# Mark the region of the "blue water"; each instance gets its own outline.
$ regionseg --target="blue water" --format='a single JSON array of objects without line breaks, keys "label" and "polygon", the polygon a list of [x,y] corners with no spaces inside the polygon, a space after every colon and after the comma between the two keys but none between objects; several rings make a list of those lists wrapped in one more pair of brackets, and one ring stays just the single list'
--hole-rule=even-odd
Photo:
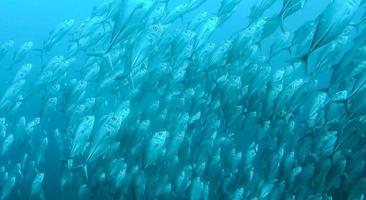
[{"label": "blue water", "polygon": [[65,19],[75,18],[78,22],[89,16],[93,6],[97,5],[102,0],[76,0],[78,1],[68,0],[59,1],[51,0],[39,0],[35,1],[29,0],[22,0],[18,1],[8,0],[2,0],[0,3],[0,29],[1,33],[0,37],[1,41],[12,39],[18,41],[19,43],[25,41],[32,40],[38,43],[42,42],[47,37],[49,32],[57,25]]},{"label": "blue water", "polygon": [[[31,0],[2,0],[0,3],[0,33],[0,41],[3,41],[11,39],[21,42],[29,40],[37,41],[38,44],[43,41],[48,35],[49,30],[50,31],[63,20],[73,18],[80,22],[82,20],[89,16],[93,6],[97,5],[103,1],[99,0],[65,0],[61,1],[51,0],[39,0],[35,1]],[[246,0],[239,5],[238,10],[233,16],[230,22],[223,27],[222,34],[233,33],[248,23],[247,17],[251,7],[256,0]],[[301,12],[297,13],[287,22],[289,27],[298,27],[302,22],[319,14],[325,7],[330,0],[324,0],[320,2],[317,0],[309,0],[306,6],[306,12]],[[220,4],[220,0],[213,0],[204,4],[200,9],[211,12],[215,12]],[[185,1],[183,0],[171,0],[172,5],[178,4]]]}]

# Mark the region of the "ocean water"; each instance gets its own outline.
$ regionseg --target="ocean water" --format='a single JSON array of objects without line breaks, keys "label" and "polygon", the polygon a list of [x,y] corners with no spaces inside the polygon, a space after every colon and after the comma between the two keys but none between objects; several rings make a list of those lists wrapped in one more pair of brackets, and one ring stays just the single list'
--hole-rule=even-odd
[{"label": "ocean water", "polygon": [[172,0],[168,1],[148,0],[0,0],[0,199],[232,199],[315,199],[366,199],[366,149],[365,142],[366,120],[366,71],[365,0]]}]

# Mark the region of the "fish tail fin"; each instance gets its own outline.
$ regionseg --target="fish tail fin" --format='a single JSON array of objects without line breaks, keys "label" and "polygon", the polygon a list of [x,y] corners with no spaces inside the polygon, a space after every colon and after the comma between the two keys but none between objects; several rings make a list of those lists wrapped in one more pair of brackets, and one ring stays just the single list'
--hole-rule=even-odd
[{"label": "fish tail fin", "polygon": [[282,33],[285,33],[286,31],[285,27],[284,26],[284,13],[283,12],[279,13],[276,17],[278,18],[279,22],[279,26],[281,30]]},{"label": "fish tail fin", "polygon": [[82,174],[86,181],[87,179],[88,181],[88,169],[86,163],[82,163],[84,164],[81,164],[70,169],[72,171],[76,171],[81,170]]},{"label": "fish tail fin", "polygon": [[325,87],[327,88],[323,88],[317,89],[317,91],[325,93],[330,97],[330,87]]},{"label": "fish tail fin", "polygon": [[256,45],[261,52],[263,49],[262,45],[260,41],[257,42],[253,44]]},{"label": "fish tail fin", "polygon": [[286,63],[291,64],[300,62],[301,63],[305,62],[305,58],[302,56],[295,56],[297,57],[293,57],[285,61]]},{"label": "fish tail fin", "polygon": [[109,53],[109,51],[100,51],[98,52],[86,52],[84,53],[88,56],[94,57],[98,57],[101,58],[105,61],[112,71],[113,71],[113,63]]},{"label": "fish tail fin", "polygon": [[113,63],[111,57],[109,53],[107,53],[103,55],[103,58],[107,63],[110,68],[111,72],[112,71],[114,70]]},{"label": "fish tail fin", "polygon": [[130,85],[132,89],[135,89],[135,86],[134,81],[132,77],[131,72],[128,76],[128,80]]},{"label": "fish tail fin", "polygon": [[303,65],[304,74],[307,75],[308,75],[308,58],[305,54],[305,56],[298,56],[291,58],[286,61],[285,62],[289,64],[301,63],[299,64]]},{"label": "fish tail fin", "polygon": [[286,30],[284,25],[284,21],[281,17],[280,22],[280,26],[282,33],[286,33]]},{"label": "fish tail fin", "polygon": [[285,48],[282,50],[288,52],[291,56],[292,53],[291,46],[289,46]]},{"label": "fish tail fin", "polygon": [[331,102],[333,103],[340,104],[344,106],[344,112],[347,114],[345,118],[345,122],[350,120],[353,116],[352,112],[351,114],[349,108],[350,104],[350,100],[349,99],[345,99],[343,100],[336,100]]},{"label": "fish tail fin", "polygon": [[318,73],[322,71],[322,63],[320,62],[318,62],[313,68],[311,72],[310,73],[311,76],[315,77]]},{"label": "fish tail fin", "polygon": [[75,38],[68,40],[68,42],[73,43],[75,43],[78,50],[82,50],[80,47],[80,43],[78,38]]}]

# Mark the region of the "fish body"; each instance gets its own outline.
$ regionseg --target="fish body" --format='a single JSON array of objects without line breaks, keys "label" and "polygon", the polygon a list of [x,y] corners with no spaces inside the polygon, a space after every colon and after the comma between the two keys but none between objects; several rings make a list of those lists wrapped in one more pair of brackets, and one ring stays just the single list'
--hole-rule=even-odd
[{"label": "fish body", "polygon": [[43,199],[43,194],[42,186],[44,179],[44,173],[38,173],[34,178],[31,185],[30,197],[33,198],[39,198]]},{"label": "fish body", "polygon": [[334,40],[337,36],[341,34],[345,27],[348,25],[355,14],[360,4],[361,0],[348,0],[344,1],[338,0],[334,0],[336,1],[332,1],[322,14],[320,16],[318,21],[317,26],[311,46],[311,50],[314,50],[329,43],[330,41]]},{"label": "fish body", "polygon": [[11,177],[2,189],[1,195],[0,198],[2,200],[7,199],[11,193],[15,185],[16,179],[15,177]]},{"label": "fish body", "polygon": [[68,19],[61,23],[56,29],[51,32],[50,33],[48,39],[44,42],[44,46],[43,48],[48,51],[52,49],[70,30],[71,29],[75,22],[75,20],[73,19]]},{"label": "fish body", "polygon": [[113,114],[112,114],[105,116],[101,124],[95,134],[90,144],[90,145],[86,161],[87,161],[87,163],[94,161],[102,156],[109,149],[107,149],[110,144],[110,142],[114,139],[120,128],[122,121],[123,120],[121,116]]},{"label": "fish body", "polygon": [[71,153],[70,156],[73,157],[77,156],[82,154],[88,142],[89,138],[94,126],[95,118],[94,116],[88,116],[84,117],[76,130],[73,142],[73,145],[71,149]]},{"label": "fish body", "polygon": [[165,144],[168,136],[168,132],[164,131],[161,131],[154,134],[148,143],[147,147],[145,151],[144,161],[146,167],[152,164],[156,164],[155,163],[159,157],[163,152],[165,149]]},{"label": "fish body", "polygon": [[8,40],[10,41],[7,41],[1,44],[0,49],[0,60],[2,60],[6,55],[10,53],[10,51],[14,46],[15,42],[12,40]]},{"label": "fish body", "polygon": [[7,136],[3,142],[1,150],[1,155],[3,156],[8,153],[9,149],[10,149],[14,142],[14,136],[15,135],[11,134]]},{"label": "fish body", "polygon": [[28,42],[23,43],[18,50],[14,53],[12,61],[12,65],[14,65],[18,63],[23,61],[28,54],[32,49],[33,47],[33,43],[32,41],[28,41]]}]

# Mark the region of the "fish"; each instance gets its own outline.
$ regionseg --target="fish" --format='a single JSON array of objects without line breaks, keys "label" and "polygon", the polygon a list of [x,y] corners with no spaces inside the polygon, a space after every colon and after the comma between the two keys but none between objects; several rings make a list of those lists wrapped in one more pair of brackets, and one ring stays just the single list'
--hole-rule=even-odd
[{"label": "fish", "polygon": [[[0,92],[0,138],[1,148],[0,177],[1,199],[51,199],[55,197],[74,199],[229,199],[360,199],[365,195],[364,167],[366,116],[366,103],[364,99],[366,90],[366,48],[363,0],[338,0],[320,2],[314,14],[308,0],[266,0],[247,2],[248,12],[241,0],[225,0],[214,2],[195,0],[181,2],[168,0],[105,0],[91,10],[91,14],[77,21],[69,16],[42,37],[14,48],[17,37],[0,44],[0,61],[3,66],[11,65],[14,71],[4,71]],[[32,55],[34,51],[41,52],[41,57]]]},{"label": "fish", "polygon": [[40,115],[42,119],[49,119],[47,118],[51,117],[52,113],[56,112],[57,108],[58,101],[57,97],[52,97],[48,99],[45,106],[42,110]]},{"label": "fish", "polygon": [[313,40],[312,39],[311,50],[312,51],[326,44],[327,44],[338,36],[350,22],[350,21],[355,14],[361,1],[359,0],[355,0],[341,1],[337,0],[330,3],[323,13],[319,17],[319,18]]},{"label": "fish", "polygon": [[257,2],[252,6],[250,11],[249,18],[251,22],[248,23],[251,24],[258,20],[264,13],[267,10],[274,5],[276,1],[274,0],[262,0]]},{"label": "fish", "polygon": [[77,195],[78,197],[76,198],[81,199],[87,199],[88,195],[88,186],[86,184],[82,184],[84,185],[81,185],[78,191],[78,195]]},{"label": "fish", "polygon": [[4,156],[8,153],[14,142],[14,135],[12,134],[10,134],[4,139],[1,150],[1,155]]},{"label": "fish", "polygon": [[319,93],[314,99],[314,101],[311,107],[310,108],[308,116],[308,122],[310,127],[315,125],[315,122],[319,116],[319,109],[321,109],[321,107],[325,106],[327,99],[327,95],[324,93]]},{"label": "fish", "polygon": [[48,39],[44,42],[43,47],[43,51],[49,51],[65,36],[71,29],[75,23],[75,20],[73,19],[67,19],[59,25],[51,32],[49,34]]},{"label": "fish", "polygon": [[9,105],[10,104],[14,101],[18,94],[19,95],[21,91],[25,86],[26,82],[26,80],[22,79],[14,83],[9,87],[7,89],[3,95],[0,101],[0,111],[2,112],[7,109],[8,109]]},{"label": "fish", "polygon": [[35,160],[38,166],[42,161],[43,163],[45,160],[45,153],[48,147],[49,142],[47,137],[43,137],[40,142],[39,148],[37,154],[36,160]]},{"label": "fish", "polygon": [[11,177],[8,181],[4,186],[2,189],[2,192],[0,198],[1,200],[6,199],[8,198],[12,191],[15,185],[16,179],[15,177]]},{"label": "fish", "polygon": [[[341,37],[333,42],[329,44],[329,46],[326,50],[322,51],[318,58],[317,64],[313,67],[312,72],[310,72],[310,74],[319,73],[320,70],[321,72],[324,68],[329,66],[332,61],[334,62],[335,61],[328,59],[334,57],[338,57],[342,51],[342,50],[346,48],[346,46],[348,38],[347,36],[343,36],[345,37]],[[327,50],[330,50],[329,52],[330,52],[335,55],[328,55]]]},{"label": "fish", "polygon": [[155,163],[160,156],[165,150],[165,145],[167,138],[169,134],[167,131],[161,131],[156,133],[150,138],[144,154],[144,163],[145,167],[148,167],[150,165],[155,164]]},{"label": "fish", "polygon": [[[330,82],[330,85],[334,85],[338,82],[341,82],[345,78],[344,74],[346,74],[349,65],[355,60],[356,60],[364,54],[365,50],[363,46],[365,42],[364,38],[360,35],[354,39],[354,43],[350,50],[345,53],[342,57],[342,59],[335,64],[332,68],[333,69]],[[360,33],[363,34],[364,32]]]},{"label": "fish", "polygon": [[220,24],[221,24],[228,20],[234,12],[234,11],[236,8],[241,2],[241,0],[222,0],[220,4],[219,11],[218,9],[217,15],[220,19]]},{"label": "fish", "polygon": [[276,42],[272,43],[271,48],[270,46],[269,58],[271,58],[277,55],[282,51],[284,50],[288,50],[290,47],[290,32],[286,32],[281,34],[281,39],[277,40]]},{"label": "fish", "polygon": [[12,60],[11,68],[15,65],[23,61],[25,58],[33,48],[33,41],[28,41],[24,43],[16,50],[13,55]]},{"label": "fish", "polygon": [[15,125],[14,132],[15,140],[20,143],[25,139],[25,132],[27,121],[26,123],[26,119],[23,115],[21,118],[20,116],[18,120],[17,118],[17,121]]},{"label": "fish", "polygon": [[37,117],[35,118],[31,121],[28,122],[25,127],[25,134],[29,136],[29,135],[33,135],[31,134],[33,133],[40,127],[41,123],[41,118]]},{"label": "fish", "polygon": [[307,51],[303,53],[300,57],[295,57],[289,61],[299,61],[305,65],[305,72],[307,75],[308,61],[309,57],[313,52],[322,47],[328,44],[340,35],[351,21],[357,10],[360,3],[360,0],[351,0],[349,1],[332,1],[325,10],[319,17],[316,21],[316,26],[314,34],[311,39],[311,44]]},{"label": "fish", "polygon": [[36,198],[44,199],[43,191],[42,186],[44,179],[44,173],[38,173],[34,178],[31,185],[30,197],[38,199]]},{"label": "fish", "polygon": [[6,118],[0,118],[0,138],[3,139],[6,137],[7,133],[6,134],[7,130],[7,127]]},{"label": "fish", "polygon": [[196,178],[195,178],[191,184],[191,188],[190,195],[190,199],[197,200],[202,198],[203,194],[204,186],[199,177],[198,177]]},{"label": "fish", "polygon": [[17,82],[21,80],[25,80],[29,75],[33,67],[33,65],[31,64],[24,64],[26,65],[22,65],[15,75],[13,79],[13,83]]},{"label": "fish", "polygon": [[12,40],[8,40],[8,41],[2,43],[0,47],[0,60],[1,60],[7,55],[11,53],[12,52],[10,52],[13,47],[14,47],[15,43],[16,42]]},{"label": "fish", "polygon": [[84,151],[85,148],[88,143],[88,141],[94,126],[95,118],[94,116],[87,116],[85,117],[84,117],[78,126],[78,127],[76,130],[71,149],[70,157],[73,158],[73,157],[81,155]]},{"label": "fish", "polygon": [[102,123],[94,136],[90,144],[90,146],[87,154],[86,163],[92,162],[101,157],[106,151],[110,141],[114,139],[115,136],[118,132],[122,122],[123,118],[120,116],[114,114],[110,114],[105,116]]},{"label": "fish", "polygon": [[[308,21],[300,26],[296,31],[294,31],[292,40],[291,41],[291,45],[290,50],[291,54],[299,55],[299,56],[303,55],[307,53],[311,47],[312,40],[314,36],[317,24],[313,21]],[[295,51],[292,49],[296,48]]]},{"label": "fish", "polygon": [[286,18],[290,16],[300,10],[304,8],[304,7],[307,2],[307,0],[302,0],[298,1],[294,0],[284,0],[283,3],[281,10],[280,15],[282,19],[282,21]]}]

